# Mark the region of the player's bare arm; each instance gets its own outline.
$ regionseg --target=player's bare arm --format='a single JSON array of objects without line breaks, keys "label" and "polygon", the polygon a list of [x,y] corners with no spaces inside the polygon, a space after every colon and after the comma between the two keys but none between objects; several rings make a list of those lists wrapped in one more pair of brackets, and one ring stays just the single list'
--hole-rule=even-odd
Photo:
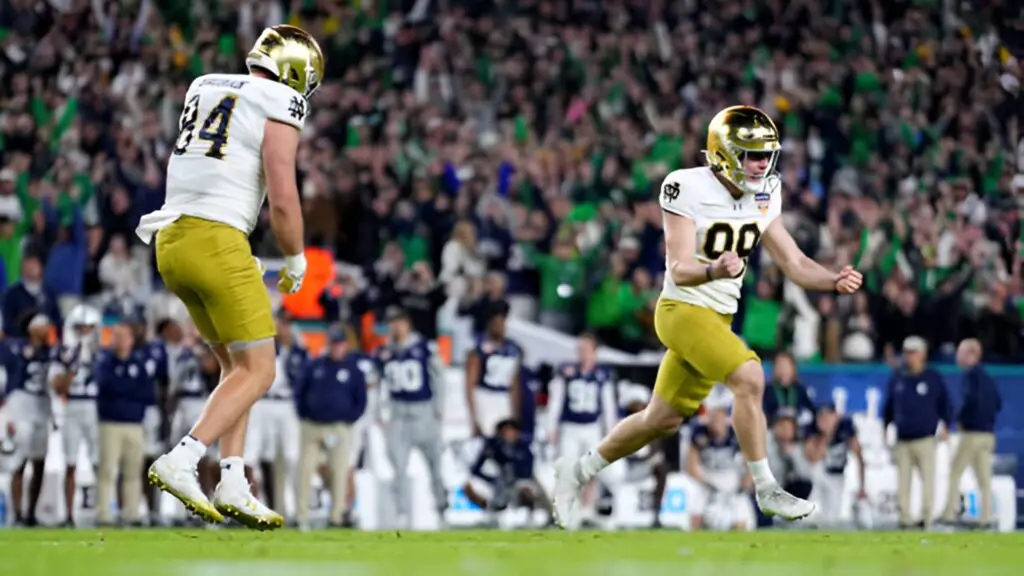
[{"label": "player's bare arm", "polygon": [[267,120],[263,142],[262,157],[269,203],[272,230],[284,254],[294,255],[303,253],[303,220],[296,179],[295,180],[296,159],[300,136],[300,131],[293,126],[273,120]]},{"label": "player's bare arm", "polygon": [[762,240],[773,260],[780,268],[785,276],[803,288],[819,291],[837,291],[844,294],[852,293],[859,289],[863,280],[862,275],[850,266],[846,266],[840,272],[834,272],[819,264],[802,252],[784,225],[780,218],[776,218],[763,233]]},{"label": "player's bare arm", "polygon": [[707,485],[706,479],[704,477],[700,465],[700,450],[695,446],[691,446],[691,447],[687,454],[686,463],[686,473],[697,483],[703,485]]},{"label": "player's bare arm", "polygon": [[716,279],[734,277],[742,273],[745,263],[735,252],[727,252],[711,263],[702,263],[696,259],[696,230],[694,222],[691,218],[664,211],[664,228],[666,248],[672,281],[678,286],[696,286]]},{"label": "player's bare arm", "polygon": [[521,368],[518,368],[512,382],[510,393],[511,411],[512,417],[519,422],[521,419],[522,380],[522,372]]},{"label": "player's bare arm", "polygon": [[465,366],[465,381],[466,399],[469,417],[474,435],[479,436],[482,432],[479,427],[474,400],[475,388],[480,375],[481,365],[481,360],[479,355],[474,351],[470,351],[467,355]]},{"label": "player's bare arm", "polygon": [[858,497],[862,498],[866,497],[865,466],[861,445],[857,436],[853,436],[850,440],[850,450],[854,455],[858,464],[858,474],[859,488]]}]

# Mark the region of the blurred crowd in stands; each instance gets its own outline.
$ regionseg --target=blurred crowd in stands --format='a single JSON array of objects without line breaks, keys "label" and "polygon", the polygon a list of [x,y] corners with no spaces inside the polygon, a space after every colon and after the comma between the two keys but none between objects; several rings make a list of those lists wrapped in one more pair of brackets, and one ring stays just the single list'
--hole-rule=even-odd
[{"label": "blurred crowd in stands", "polygon": [[[56,317],[82,298],[116,311],[147,301],[159,285],[150,253],[132,233],[139,216],[161,205],[165,163],[191,79],[207,72],[244,72],[244,53],[264,26],[289,21],[320,37],[327,58],[327,82],[314,98],[300,157],[299,179],[310,243],[365,271],[335,278],[324,296],[329,323],[402,303],[428,337],[440,330],[438,309],[473,316],[491,299],[508,299],[514,313],[568,333],[592,328],[606,344],[628,351],[657,348],[651,318],[664,271],[660,209],[654,192],[669,170],[701,164],[706,123],[720,108],[739,103],[758,105],[775,118],[785,138],[780,166],[786,223],[808,255],[834,267],[852,263],[865,273],[868,291],[851,298],[806,294],[786,282],[764,254],[755,256],[736,329],[762,354],[790,348],[802,361],[862,361],[888,358],[908,334],[925,335],[937,356],[952,354],[951,343],[976,335],[995,361],[1023,362],[1021,262],[1024,248],[1020,198],[1024,198],[1024,7],[1014,0],[943,2],[920,0],[749,0],[712,4],[688,0],[430,0],[352,1],[3,0],[0,5],[0,253],[4,332],[17,335],[19,313],[42,302]],[[273,257],[277,250],[265,218],[252,238],[257,255]]]}]

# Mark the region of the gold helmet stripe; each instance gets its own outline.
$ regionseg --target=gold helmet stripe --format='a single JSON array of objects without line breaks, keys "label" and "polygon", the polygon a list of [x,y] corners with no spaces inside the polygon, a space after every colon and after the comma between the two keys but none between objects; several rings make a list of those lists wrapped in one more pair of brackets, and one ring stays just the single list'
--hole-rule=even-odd
[{"label": "gold helmet stripe", "polygon": [[315,39],[303,29],[289,25],[279,25],[264,29],[247,56],[246,63],[251,73],[255,69],[264,70],[280,82],[291,87],[308,98],[319,87],[324,75],[324,59],[322,51]]}]

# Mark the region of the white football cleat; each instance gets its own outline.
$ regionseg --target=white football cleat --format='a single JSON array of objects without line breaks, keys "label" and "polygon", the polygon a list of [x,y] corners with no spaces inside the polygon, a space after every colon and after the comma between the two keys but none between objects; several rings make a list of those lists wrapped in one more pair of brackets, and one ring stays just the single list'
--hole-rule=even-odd
[{"label": "white football cleat", "polygon": [[249,528],[262,531],[280,528],[284,526],[284,517],[263,504],[251,493],[247,484],[226,483],[222,481],[218,485],[214,494],[214,503],[216,510],[225,516],[230,517]]},{"label": "white football cleat", "polygon": [[185,464],[170,454],[165,454],[156,460],[149,469],[147,474],[149,482],[181,501],[186,509],[208,523],[222,524],[226,519],[215,507],[206,496],[199,484],[197,470]]},{"label": "white football cleat", "polygon": [[769,517],[777,516],[789,522],[806,518],[815,512],[817,506],[812,502],[799,498],[785,491],[780,486],[776,485],[757,492],[756,499],[759,507],[764,514]]},{"label": "white football cleat", "polygon": [[552,498],[552,507],[556,523],[562,528],[568,530],[574,530],[579,527],[581,511],[581,497],[583,485],[577,477],[575,470],[576,462],[568,458],[561,458],[555,462],[555,483]]}]

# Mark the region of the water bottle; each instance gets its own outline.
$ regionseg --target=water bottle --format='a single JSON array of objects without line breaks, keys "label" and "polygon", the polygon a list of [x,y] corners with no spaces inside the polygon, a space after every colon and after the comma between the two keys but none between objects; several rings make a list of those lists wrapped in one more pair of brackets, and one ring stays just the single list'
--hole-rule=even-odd
[{"label": "water bottle", "polygon": [[2,491],[0,491],[0,528],[6,527],[7,523],[6,496],[6,494]]}]

